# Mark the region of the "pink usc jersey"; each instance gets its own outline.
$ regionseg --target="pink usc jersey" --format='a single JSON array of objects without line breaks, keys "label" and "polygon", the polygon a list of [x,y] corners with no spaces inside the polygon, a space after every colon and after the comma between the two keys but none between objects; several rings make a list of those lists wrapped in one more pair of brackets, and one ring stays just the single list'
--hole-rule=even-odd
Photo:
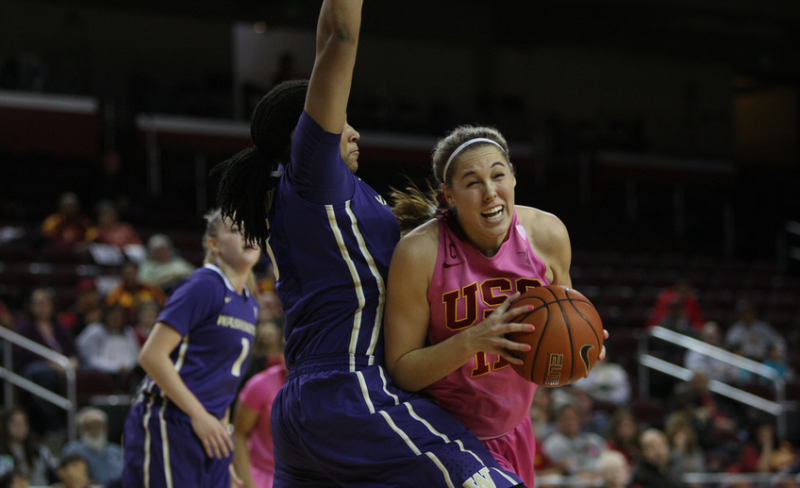
[{"label": "pink usc jersey", "polygon": [[[508,236],[495,256],[489,258],[460,237],[461,232],[448,214],[439,215],[439,246],[436,264],[427,295],[431,311],[431,320],[428,337],[431,344],[436,344],[484,320],[514,292],[550,284],[545,276],[547,266],[533,251],[527,235],[514,212]],[[479,353],[459,369],[426,389],[440,404],[482,439],[494,438],[509,432],[528,416],[536,385],[524,379],[515,372],[509,363],[496,354]]]}]

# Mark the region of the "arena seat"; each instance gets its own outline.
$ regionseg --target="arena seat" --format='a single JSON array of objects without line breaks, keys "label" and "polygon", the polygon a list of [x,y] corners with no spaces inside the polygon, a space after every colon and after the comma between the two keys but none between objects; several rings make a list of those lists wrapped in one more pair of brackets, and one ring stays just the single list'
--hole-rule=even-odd
[{"label": "arena seat", "polygon": [[70,246],[62,246],[53,245],[45,247],[42,258],[46,263],[61,264],[85,264],[90,262],[88,255],[84,251],[79,251]]},{"label": "arena seat", "polygon": [[0,262],[16,263],[31,262],[36,261],[36,253],[27,245],[16,243],[8,243],[6,244],[0,245]]}]

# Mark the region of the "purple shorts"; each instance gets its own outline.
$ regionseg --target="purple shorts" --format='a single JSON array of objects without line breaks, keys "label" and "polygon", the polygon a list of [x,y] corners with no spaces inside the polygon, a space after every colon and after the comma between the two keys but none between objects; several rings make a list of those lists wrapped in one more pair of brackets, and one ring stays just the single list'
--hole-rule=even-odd
[{"label": "purple shorts", "polygon": [[174,405],[169,404],[165,406],[162,401],[152,402],[147,398],[133,406],[126,419],[123,436],[124,450],[124,463],[122,482],[124,488],[169,488],[190,487],[205,488],[230,487],[230,470],[231,458],[215,459],[207,456],[199,439],[194,432],[189,418]]},{"label": "purple shorts", "polygon": [[276,397],[272,412],[272,428],[276,461],[275,488],[360,487],[484,487],[509,488],[523,483],[518,476],[502,468],[487,449],[473,434],[427,396],[409,393],[388,385],[385,370],[378,366],[362,366],[352,373],[345,362],[329,359],[321,361],[305,361],[291,368],[287,381]]}]

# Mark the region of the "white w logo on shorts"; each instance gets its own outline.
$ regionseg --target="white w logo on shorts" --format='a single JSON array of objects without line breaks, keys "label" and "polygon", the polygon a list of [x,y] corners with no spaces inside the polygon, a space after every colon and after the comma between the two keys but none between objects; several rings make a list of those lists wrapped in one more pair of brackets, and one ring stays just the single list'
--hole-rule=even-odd
[{"label": "white w logo on shorts", "polygon": [[478,473],[474,474],[471,478],[466,480],[462,485],[465,488],[496,488],[496,486],[492,479],[488,468],[484,466]]}]

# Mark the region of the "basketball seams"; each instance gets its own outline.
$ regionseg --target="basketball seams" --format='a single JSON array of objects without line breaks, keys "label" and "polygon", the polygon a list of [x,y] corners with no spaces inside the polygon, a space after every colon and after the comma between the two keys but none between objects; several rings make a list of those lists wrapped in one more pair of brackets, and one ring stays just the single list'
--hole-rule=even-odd
[{"label": "basketball seams", "polygon": [[[569,296],[569,290],[566,291],[567,297],[566,301],[568,301],[578,315],[588,324],[590,329],[594,335],[597,343],[598,347],[601,347],[600,342],[600,338],[597,333],[595,329],[594,325],[578,307],[574,304],[572,299]],[[591,305],[589,302],[581,300],[574,300],[575,302],[582,303],[587,303]]]},{"label": "basketball seams", "polygon": [[547,315],[544,327],[539,336],[539,340],[532,360],[530,363],[530,381],[536,383],[535,378],[534,380],[535,367],[541,345],[545,334],[550,322],[550,314],[551,316],[550,308],[546,306],[544,309],[547,313]]},{"label": "basketball seams", "polygon": [[[564,356],[560,362],[570,360],[569,376],[558,382],[562,385],[570,385],[576,372],[575,361],[580,357],[590,370],[589,358],[584,356],[583,343],[591,344],[592,337],[598,347],[603,339],[597,327],[602,327],[602,322],[593,304],[578,291],[559,285],[549,285],[529,290],[511,306],[515,307],[533,305],[534,309],[517,315],[509,322],[538,324],[535,332],[519,332],[512,335],[523,334],[517,339],[521,342],[526,342],[535,348],[531,351],[514,356],[524,360],[525,364],[521,367],[515,365],[514,369],[523,377],[537,384],[547,386],[547,371],[555,364],[548,366],[550,359],[549,351],[555,354],[563,352]],[[588,335],[584,329],[577,326],[578,323],[587,324],[593,333]],[[561,375],[566,376],[566,364],[562,364]],[[543,307],[546,311],[546,316],[536,315]],[[542,364],[538,364],[540,355],[547,356]],[[581,353],[575,350],[579,339],[581,344]],[[561,315],[556,315],[555,305],[559,308]],[[555,319],[556,330],[550,327]],[[568,306],[561,302],[569,302]]]},{"label": "basketball seams", "polygon": [[[552,288],[547,287],[546,289],[557,299],[553,303],[557,304],[562,314],[565,324],[567,324],[566,330],[568,335],[570,344],[569,349],[571,351],[570,358],[570,373],[569,378],[571,383],[574,372],[575,357],[574,350],[574,342],[571,328],[569,325],[569,320],[566,312],[560,302],[566,300],[558,297],[555,293]],[[534,365],[536,364],[534,359]]]}]

